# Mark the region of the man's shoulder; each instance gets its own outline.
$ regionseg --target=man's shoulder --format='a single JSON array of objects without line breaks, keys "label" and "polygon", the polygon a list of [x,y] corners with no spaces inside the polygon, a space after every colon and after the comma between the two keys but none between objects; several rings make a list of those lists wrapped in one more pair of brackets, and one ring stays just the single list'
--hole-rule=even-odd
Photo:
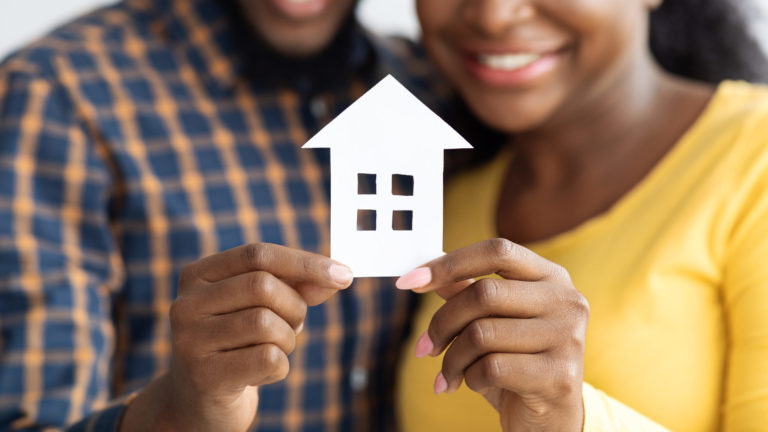
[{"label": "man's shoulder", "polygon": [[390,60],[404,62],[415,61],[419,62],[427,60],[425,54],[421,46],[414,41],[406,37],[397,35],[381,36],[370,33],[366,33],[371,40],[376,48],[390,54],[393,58]]},{"label": "man's shoulder", "polygon": [[0,74],[9,74],[20,73],[36,78],[58,80],[63,66],[77,73],[97,69],[100,58],[105,58],[111,63],[119,62],[119,57],[131,50],[131,45],[128,41],[130,36],[147,37],[147,30],[151,26],[148,13],[146,17],[133,3],[120,2],[116,4],[100,8],[79,17],[55,29],[46,35],[12,53],[0,62]]}]

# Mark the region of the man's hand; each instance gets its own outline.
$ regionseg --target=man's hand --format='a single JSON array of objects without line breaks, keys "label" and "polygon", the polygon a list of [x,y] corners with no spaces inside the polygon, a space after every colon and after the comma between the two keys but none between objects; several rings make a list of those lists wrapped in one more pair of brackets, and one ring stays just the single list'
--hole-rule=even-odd
[{"label": "man's hand", "polygon": [[[561,267],[506,239],[494,239],[468,246],[439,258],[401,278],[397,283],[398,288],[420,292],[437,291],[447,302],[434,314],[428,329],[417,343],[416,356],[437,355],[445,351],[442,368],[435,381],[435,392],[455,391],[464,380],[469,388],[483,395],[499,412],[503,431],[539,430],[544,431],[580,431],[583,423],[583,410],[581,394],[585,337],[589,308],[586,300],[574,287],[567,272]],[[472,278],[497,273],[502,279],[471,280]]]},{"label": "man's hand", "polygon": [[[296,337],[301,331],[308,306],[317,305],[351,284],[353,277],[350,269],[323,256],[270,244],[253,244],[236,248],[204,258],[183,268],[179,282],[178,296],[172,305],[170,315],[172,333],[173,359],[171,370],[149,393],[160,393],[165,406],[152,426],[176,430],[242,431],[248,429],[255,417],[258,403],[257,387],[284,379],[289,371],[288,356],[296,346]],[[129,414],[136,409],[137,400],[131,406]],[[127,418],[123,425],[131,425]]]}]

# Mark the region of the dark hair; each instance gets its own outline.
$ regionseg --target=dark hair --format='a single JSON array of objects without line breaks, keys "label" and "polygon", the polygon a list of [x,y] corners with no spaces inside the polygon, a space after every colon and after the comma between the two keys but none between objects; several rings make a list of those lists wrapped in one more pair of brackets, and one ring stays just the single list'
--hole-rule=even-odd
[{"label": "dark hair", "polygon": [[757,10],[745,0],[664,0],[661,6],[650,14],[650,48],[658,62],[668,71],[684,77],[716,83],[726,79],[736,79],[757,82],[768,82],[768,60],[765,52],[750,30],[751,21],[748,16],[757,14]]}]

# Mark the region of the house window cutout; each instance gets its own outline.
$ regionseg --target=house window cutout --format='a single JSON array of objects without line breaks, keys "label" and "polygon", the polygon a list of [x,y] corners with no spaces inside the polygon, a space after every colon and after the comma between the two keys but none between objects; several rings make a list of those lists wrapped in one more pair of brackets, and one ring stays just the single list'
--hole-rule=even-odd
[{"label": "house window cutout", "polygon": [[414,196],[414,178],[412,175],[408,175],[394,174],[392,177],[392,195],[407,196]]},{"label": "house window cutout", "polygon": [[413,211],[409,210],[393,210],[392,224],[393,223],[392,227],[394,231],[413,231]]},{"label": "house window cutout", "polygon": [[357,231],[376,231],[376,210],[357,210]]},{"label": "house window cutout", "polygon": [[358,195],[374,195],[377,193],[376,188],[376,174],[364,174],[360,173],[362,174],[358,174]]}]

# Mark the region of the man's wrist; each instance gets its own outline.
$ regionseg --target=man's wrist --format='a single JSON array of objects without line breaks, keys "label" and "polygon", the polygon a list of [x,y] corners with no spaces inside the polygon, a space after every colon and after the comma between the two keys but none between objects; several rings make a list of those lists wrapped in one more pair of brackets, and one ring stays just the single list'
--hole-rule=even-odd
[{"label": "man's wrist", "polygon": [[132,398],[127,405],[118,429],[122,432],[128,432],[152,430],[161,431],[174,431],[178,429],[174,426],[170,394],[170,378],[167,373],[156,378]]}]

